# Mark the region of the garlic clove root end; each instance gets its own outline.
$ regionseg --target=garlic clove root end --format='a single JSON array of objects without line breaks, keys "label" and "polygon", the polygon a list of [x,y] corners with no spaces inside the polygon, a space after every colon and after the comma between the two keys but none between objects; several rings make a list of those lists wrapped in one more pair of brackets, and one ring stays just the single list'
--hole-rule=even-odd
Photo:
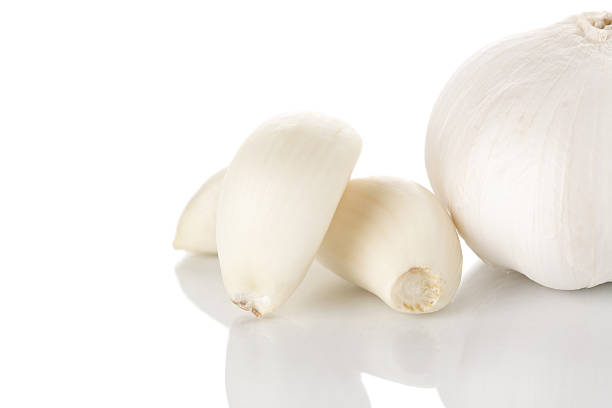
[{"label": "garlic clove root end", "polygon": [[401,312],[414,313],[427,313],[437,311],[436,305],[440,299],[442,283],[440,277],[432,273],[430,267],[413,267],[397,278],[391,290],[391,302],[390,306]]}]

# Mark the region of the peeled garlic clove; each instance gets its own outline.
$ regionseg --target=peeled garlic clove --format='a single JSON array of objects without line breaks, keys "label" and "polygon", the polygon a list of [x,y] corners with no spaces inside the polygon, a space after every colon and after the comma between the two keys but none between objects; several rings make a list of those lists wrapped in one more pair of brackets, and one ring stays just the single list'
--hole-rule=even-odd
[{"label": "peeled garlic clove", "polygon": [[274,310],[287,299],[303,279],[324,237],[361,150],[361,139],[353,129],[339,120],[317,113],[302,113],[281,116],[264,123],[244,142],[227,170],[219,203],[217,218],[217,246],[224,283],[231,300],[244,310],[249,310],[259,317]]},{"label": "peeled garlic clove", "polygon": [[216,254],[216,217],[218,202],[222,187],[222,182],[225,175],[225,168],[206,181],[189,202],[185,208],[179,220],[173,245],[175,249],[180,249],[197,253],[201,253]]},{"label": "peeled garlic clove", "polygon": [[[438,211],[440,206],[430,192],[415,184],[392,179],[381,179],[372,178],[350,181],[333,218],[318,255],[320,261],[348,280],[375,293],[393,308],[398,310],[417,313],[438,310],[450,302],[453,297],[461,278],[461,251],[453,224],[441,220],[450,218],[444,210]],[[436,239],[448,238],[449,248],[445,249],[437,244],[434,262],[414,262],[407,267],[407,259],[423,259],[428,257],[419,245],[408,242],[413,236],[416,227],[424,229],[419,236],[431,235]],[[209,235],[215,231],[213,212],[202,209],[199,215],[209,217],[206,227],[196,230],[199,235]],[[216,202],[221,191],[222,178],[215,176],[207,183],[210,192],[216,194],[207,201]],[[385,278],[394,284],[390,292],[386,289],[378,293],[369,282]],[[420,210],[412,208],[420,202],[432,212],[432,217],[438,217],[437,222],[431,222],[415,213]],[[439,257],[446,257],[447,261],[456,260],[457,265],[432,269],[432,265],[441,263]],[[419,197],[408,203],[403,203],[411,193]],[[357,248],[363,248],[356,256],[349,253]],[[379,260],[385,258],[385,264],[390,266],[381,267]],[[358,272],[365,276],[365,281],[357,279]],[[386,209],[391,207],[395,209],[391,215]],[[434,302],[429,307],[417,306]],[[419,238],[419,244],[423,246],[426,242]],[[405,221],[395,224],[395,218]],[[397,247],[402,241],[406,247]],[[216,251],[216,247],[210,247],[210,252]],[[410,217],[419,220],[414,223]],[[441,270],[448,273],[437,273]],[[365,236],[363,231],[369,231]]]},{"label": "peeled garlic clove", "polygon": [[461,280],[462,253],[456,229],[448,214],[432,193],[416,183],[390,178],[366,178],[351,180],[341,200],[317,257],[320,262],[342,277],[375,294],[396,311],[411,313],[424,313],[436,311],[447,305],[453,298]]}]

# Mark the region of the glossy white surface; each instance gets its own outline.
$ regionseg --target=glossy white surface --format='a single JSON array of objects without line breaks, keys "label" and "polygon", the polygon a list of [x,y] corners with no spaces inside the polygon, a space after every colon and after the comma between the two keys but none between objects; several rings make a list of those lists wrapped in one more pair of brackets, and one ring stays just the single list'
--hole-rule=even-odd
[{"label": "glossy white surface", "polygon": [[[346,406],[369,407],[371,398],[365,386],[373,376],[419,390],[419,403],[429,406],[462,407],[586,407],[605,406],[612,396],[609,386],[612,361],[612,285],[608,284],[589,290],[562,292],[543,288],[517,273],[500,271],[477,262],[467,274],[464,284],[454,303],[439,313],[415,316],[392,312],[377,298],[339,279],[318,265],[314,265],[300,288],[282,310],[268,318],[258,321],[225,301],[217,258],[202,256],[188,256],[176,266],[176,275],[186,296],[202,311],[229,328],[225,373],[227,395],[230,407],[329,407]],[[436,392],[421,392],[421,388],[432,389]]]},{"label": "glossy white surface", "polygon": [[489,42],[506,35],[551,23],[582,10],[610,7],[605,0],[580,2],[516,0],[503,5],[487,0],[444,1],[262,0],[257,1],[137,0],[81,1],[5,0],[0,2],[0,408],[236,407],[275,408],[290,399],[290,406],[329,406],[416,407],[608,407],[612,398],[612,285],[571,293],[546,290],[515,274],[508,275],[481,267],[465,247],[465,279],[454,304],[434,316],[406,316],[392,312],[374,297],[343,282],[316,265],[290,302],[269,320],[260,321],[230,305],[220,285],[216,258],[187,257],[171,248],[181,210],[203,182],[229,162],[245,137],[264,119],[284,111],[311,109],[334,115],[351,124],[364,139],[363,151],[353,176],[401,176],[429,187],[424,164],[425,133],[431,108],[444,83],[466,57]]}]

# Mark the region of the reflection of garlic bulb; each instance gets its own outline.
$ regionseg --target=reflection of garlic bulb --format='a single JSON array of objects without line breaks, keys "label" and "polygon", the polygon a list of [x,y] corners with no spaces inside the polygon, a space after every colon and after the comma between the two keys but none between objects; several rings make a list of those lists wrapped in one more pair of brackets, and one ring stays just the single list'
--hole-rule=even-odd
[{"label": "reflection of garlic bulb", "polygon": [[[458,336],[452,340],[459,344],[447,343],[442,367],[438,370],[437,389],[446,408],[515,408],[520,407],[561,408],[610,406],[610,373],[608,368],[612,365],[609,340],[612,335],[612,321],[609,317],[612,312],[612,285],[603,285],[588,291],[566,292],[551,291],[534,284],[518,274],[505,272],[480,265],[462,284],[460,302],[466,308],[447,322],[451,327],[445,334]],[[574,350],[580,350],[578,358]]]},{"label": "reflection of garlic bulb", "polygon": [[427,137],[426,162],[431,183],[441,201],[448,207],[461,234],[473,250],[489,263],[516,270],[546,286],[561,289],[590,287],[612,280],[612,224],[609,213],[612,205],[612,44],[612,13],[588,13],[549,27],[510,38],[482,50],[461,67],[442,92],[432,114]]}]

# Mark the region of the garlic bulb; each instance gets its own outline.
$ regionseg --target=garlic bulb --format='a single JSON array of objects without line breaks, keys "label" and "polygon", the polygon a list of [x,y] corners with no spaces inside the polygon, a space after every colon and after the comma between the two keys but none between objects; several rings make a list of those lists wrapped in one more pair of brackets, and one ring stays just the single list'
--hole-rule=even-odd
[{"label": "garlic bulb", "polygon": [[375,294],[393,309],[403,312],[414,313],[433,312],[447,305],[453,298],[461,280],[462,253],[456,230],[448,214],[431,192],[417,184],[391,178],[367,178],[350,180],[317,256],[320,262],[342,277]]},{"label": "garlic bulb", "polygon": [[216,254],[216,217],[218,202],[222,187],[222,183],[225,173],[225,169],[218,172],[209,179],[197,192],[189,202],[185,208],[179,220],[173,245],[175,249],[181,249],[197,253],[203,253]]},{"label": "garlic bulb", "polygon": [[216,241],[225,288],[233,302],[243,309],[251,311],[258,317],[272,311],[287,299],[303,279],[325,235],[361,150],[361,140],[354,130],[341,121],[319,114],[306,113],[281,116],[264,123],[244,142],[226,172],[218,207]]},{"label": "garlic bulb", "polygon": [[587,13],[545,28],[507,39],[487,47],[468,60],[454,75],[441,94],[431,115],[426,144],[426,161],[429,178],[437,195],[448,208],[461,234],[470,247],[486,262],[521,272],[542,285],[560,289],[575,289],[594,286],[612,280],[612,222],[609,214],[612,196],[612,13]]}]

